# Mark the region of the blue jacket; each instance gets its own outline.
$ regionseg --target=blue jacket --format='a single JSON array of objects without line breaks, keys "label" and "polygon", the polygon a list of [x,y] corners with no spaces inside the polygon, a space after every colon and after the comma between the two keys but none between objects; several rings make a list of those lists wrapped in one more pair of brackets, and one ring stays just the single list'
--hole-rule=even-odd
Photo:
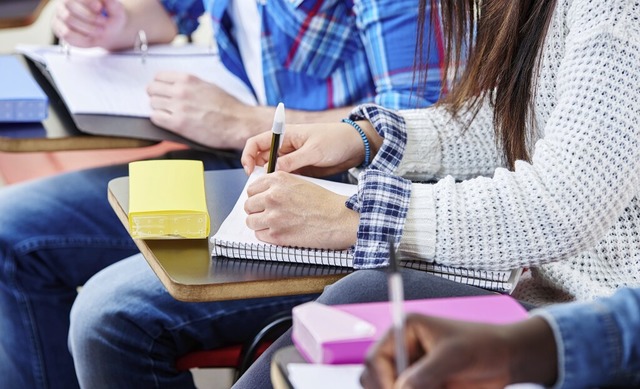
[{"label": "blue jacket", "polygon": [[559,304],[535,311],[531,314],[541,316],[547,320],[553,329],[558,348],[559,376],[555,388],[588,388],[609,386],[640,387],[640,289],[620,289],[613,297],[601,299],[588,303]]}]

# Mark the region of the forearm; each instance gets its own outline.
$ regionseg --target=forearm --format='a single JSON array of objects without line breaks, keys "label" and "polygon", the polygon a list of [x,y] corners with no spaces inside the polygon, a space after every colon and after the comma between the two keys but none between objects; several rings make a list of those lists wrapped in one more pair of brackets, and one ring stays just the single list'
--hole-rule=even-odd
[{"label": "forearm", "polygon": [[131,48],[135,45],[138,38],[138,32],[142,30],[146,34],[147,43],[152,44],[171,42],[177,34],[177,27],[159,0],[121,0],[127,14],[126,23],[121,33],[117,35],[109,42],[105,44],[105,48],[111,50],[127,49]]},{"label": "forearm", "polygon": [[343,107],[319,111],[309,111],[290,109],[287,110],[287,122],[294,124],[324,123],[337,122],[344,118],[347,118],[354,106]]},{"label": "forearm", "polygon": [[[275,107],[267,106],[240,106],[235,108],[233,116],[238,120],[232,125],[237,128],[238,137],[233,142],[238,148],[242,148],[248,138],[259,134],[270,129],[273,122]],[[335,123],[348,116],[353,107],[349,106],[340,108],[321,111],[308,111],[292,109],[286,109],[286,124]]]}]

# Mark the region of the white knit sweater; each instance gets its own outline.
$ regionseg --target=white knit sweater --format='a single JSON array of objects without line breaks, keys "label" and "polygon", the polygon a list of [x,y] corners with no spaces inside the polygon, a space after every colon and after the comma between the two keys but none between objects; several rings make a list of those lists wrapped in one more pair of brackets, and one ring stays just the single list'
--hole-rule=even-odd
[{"label": "white knit sweater", "polygon": [[640,286],[640,97],[640,2],[629,0],[559,0],[544,44],[541,68],[535,93],[535,136],[531,143],[532,163],[518,161],[514,172],[504,169],[502,154],[496,150],[491,108],[487,103],[467,130],[439,108],[400,112],[407,124],[408,145],[397,173],[415,179],[440,179],[435,185],[413,184],[409,211],[400,248],[405,254],[454,266],[487,269],[532,267],[532,277],[521,282],[515,292],[515,297],[538,304],[576,299],[585,300],[610,293],[622,286]]}]

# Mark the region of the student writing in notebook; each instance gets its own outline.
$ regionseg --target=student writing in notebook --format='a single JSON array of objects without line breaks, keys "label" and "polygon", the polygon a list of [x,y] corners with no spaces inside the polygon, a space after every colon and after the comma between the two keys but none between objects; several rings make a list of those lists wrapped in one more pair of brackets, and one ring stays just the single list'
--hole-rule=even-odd
[{"label": "student writing in notebook", "polygon": [[[277,171],[256,181],[246,202],[247,223],[262,241],[283,245],[340,248],[353,247],[355,266],[360,269],[325,289],[319,300],[328,304],[386,300],[385,277],[382,271],[370,269],[387,265],[387,236],[395,238],[401,256],[458,267],[493,270],[528,267],[532,269],[512,293],[518,299],[536,305],[572,300],[584,301],[611,294],[621,286],[640,286],[640,92],[636,85],[640,82],[639,3],[627,0],[563,0],[529,1],[492,0],[460,2],[442,0],[441,5],[448,63],[459,71],[459,78],[451,78],[449,93],[435,108],[394,111],[365,104],[352,112],[351,117],[367,135],[372,160],[365,160],[365,145],[353,125],[342,123],[288,127]],[[297,171],[318,174],[362,165],[368,166],[360,175],[358,194],[347,199],[305,184],[286,172]],[[412,270],[403,271],[406,298],[472,294],[480,290],[462,284],[434,281],[435,277]],[[248,141],[242,160],[248,172],[264,160],[271,135],[267,132]],[[236,384],[240,389],[268,383],[268,363],[257,363]],[[315,214],[317,223],[303,228],[308,204],[323,204],[324,212]],[[289,188],[295,183],[305,197],[303,202]],[[454,50],[467,46],[468,56]],[[465,42],[474,35],[476,42]]]},{"label": "student writing in notebook", "polygon": [[558,388],[632,387],[637,388],[640,384],[640,289],[623,288],[611,297],[598,299],[592,302],[561,304],[533,311],[530,318],[519,323],[500,326],[460,322],[438,318],[413,315],[407,319],[404,341],[408,346],[411,366],[399,375],[395,368],[395,340],[390,331],[369,350],[361,382],[366,389],[463,387],[468,388],[502,389],[508,384],[528,382]]},{"label": "student writing in notebook", "polygon": [[[120,165],[72,173],[1,189],[0,200],[0,331],[4,336],[0,337],[0,374],[2,385],[15,388],[78,387],[68,346],[69,314],[79,286],[84,285],[72,317],[76,334],[84,334],[91,347],[74,336],[72,342],[77,368],[86,387],[137,385],[150,388],[154,384],[192,387],[190,372],[176,372],[174,365],[176,357],[189,351],[241,342],[265,318],[312,297],[300,296],[209,304],[187,304],[176,301],[166,292],[141,256],[135,246],[106,200],[108,180],[128,174],[126,165]],[[379,1],[313,0],[287,1],[203,0],[60,0],[57,5],[54,27],[56,34],[71,45],[105,47],[111,49],[132,47],[138,30],[145,30],[149,43],[169,42],[177,33],[192,34],[201,15],[211,20],[215,41],[222,63],[254,91],[260,107],[244,107],[214,86],[184,74],[159,74],[148,88],[154,110],[151,118],[154,123],[209,146],[239,149],[249,136],[271,128],[275,104],[285,102],[289,122],[339,120],[356,104],[372,101],[394,109],[429,105],[439,96],[440,74],[436,37],[428,46],[429,87],[412,94],[416,13],[414,0]],[[207,170],[240,166],[239,160],[190,150],[163,157],[202,159]],[[92,383],[94,366],[108,369],[94,373],[109,378]],[[118,262],[91,282],[87,282],[95,273]],[[117,338],[98,342],[112,335]]]}]

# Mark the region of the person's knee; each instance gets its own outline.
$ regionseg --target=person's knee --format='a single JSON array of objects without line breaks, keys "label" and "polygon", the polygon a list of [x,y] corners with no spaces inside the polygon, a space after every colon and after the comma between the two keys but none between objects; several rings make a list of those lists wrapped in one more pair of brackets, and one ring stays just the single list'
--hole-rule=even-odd
[{"label": "person's knee", "polygon": [[141,321],[146,316],[138,312],[145,307],[136,297],[138,295],[127,291],[138,286],[137,280],[138,268],[142,266],[147,266],[144,260],[140,261],[140,254],[121,261],[103,270],[90,279],[81,289],[73,305],[70,316],[69,347],[74,357],[82,358],[89,354],[114,351],[128,339],[145,337],[143,329],[144,325]]},{"label": "person's knee", "polygon": [[94,353],[99,352],[106,345],[112,342],[110,338],[114,333],[116,328],[121,328],[127,324],[122,315],[117,312],[121,309],[119,296],[109,287],[109,283],[103,284],[97,279],[91,279],[86,285],[82,286],[80,292],[73,305],[70,316],[69,347],[75,359],[84,359],[89,352]]},{"label": "person's knee", "polygon": [[345,277],[333,284],[326,287],[317,301],[329,305],[379,301],[385,299],[387,291],[386,282],[386,272],[379,270],[358,270]]},{"label": "person's knee", "polygon": [[45,218],[47,208],[46,201],[46,195],[41,192],[39,185],[33,184],[24,184],[11,186],[4,188],[0,192],[0,223],[4,226],[0,230],[0,248],[2,248],[2,256],[4,256],[4,252],[10,249],[15,251],[17,243],[38,237],[38,228],[40,219]]},{"label": "person's knee", "polygon": [[[37,255],[37,251],[49,242],[42,235],[43,227],[48,221],[47,196],[42,193],[40,184],[20,184],[3,188],[0,192],[0,225],[4,226],[0,230],[0,284],[13,286],[14,280],[27,287],[34,286],[33,277],[43,273],[43,266],[41,257]],[[55,224],[48,223],[49,228]]]}]

